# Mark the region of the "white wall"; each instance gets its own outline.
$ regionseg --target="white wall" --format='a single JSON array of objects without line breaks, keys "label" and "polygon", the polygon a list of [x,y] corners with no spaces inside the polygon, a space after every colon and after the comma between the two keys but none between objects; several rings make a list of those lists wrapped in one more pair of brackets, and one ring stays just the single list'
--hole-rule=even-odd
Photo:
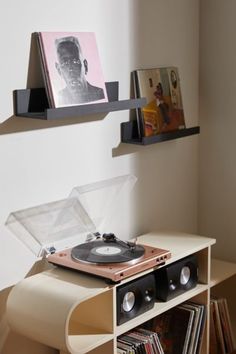
[{"label": "white wall", "polygon": [[[56,0],[35,2],[28,0],[21,2],[14,0],[2,1],[0,25],[2,35],[1,46],[4,53],[1,58],[0,73],[1,120],[0,131],[0,159],[1,163],[0,186],[0,224],[4,223],[8,215],[12,211],[60,199],[66,197],[73,187],[123,174],[132,173],[138,177],[132,208],[132,219],[125,221],[124,229],[129,231],[123,237],[130,237],[153,229],[175,229],[179,231],[197,232],[198,154],[198,137],[195,136],[145,147],[138,147],[120,144],[120,123],[129,119],[129,112],[125,111],[108,114],[104,119],[91,122],[47,128],[47,122],[40,122],[41,129],[37,129],[38,123],[14,117],[12,111],[11,94],[13,89],[26,87],[30,45],[30,34],[35,31],[92,31],[96,33],[105,79],[109,81],[118,80],[120,84],[120,99],[128,98],[130,93],[130,72],[137,68],[143,68],[174,65],[179,68],[187,127],[198,125],[198,0],[124,0],[115,1],[111,0],[69,0],[65,2]],[[12,343],[17,346],[23,339],[7,333],[4,316],[7,289],[1,293],[0,299],[2,318],[0,322],[0,350],[4,354],[14,354]],[[36,354],[44,351],[39,345],[32,350],[30,342],[24,341],[24,345],[18,345],[17,352],[27,354],[30,350]],[[24,249],[19,249],[17,267],[21,267],[21,256],[23,265]],[[14,251],[8,250],[9,262],[14,262]],[[25,130],[17,133],[10,133],[18,130]]]},{"label": "white wall", "polygon": [[235,14],[236,10],[236,2],[232,0],[225,2],[218,0],[205,0],[201,2],[200,43],[200,123],[201,127],[200,142],[200,179],[199,220],[200,232],[207,236],[215,237],[217,241],[214,251],[214,255],[227,260],[236,261],[235,247],[236,225],[235,211],[236,205],[236,185],[235,181],[236,175],[235,151],[236,145],[236,119],[235,106],[236,72],[235,68],[236,48],[235,36],[236,30]]}]

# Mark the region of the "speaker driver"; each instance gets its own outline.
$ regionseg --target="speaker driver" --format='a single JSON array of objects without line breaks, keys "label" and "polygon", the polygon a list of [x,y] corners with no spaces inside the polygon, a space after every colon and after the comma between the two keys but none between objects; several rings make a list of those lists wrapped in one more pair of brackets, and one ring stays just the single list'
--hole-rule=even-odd
[{"label": "speaker driver", "polygon": [[184,266],[181,270],[180,277],[180,284],[182,285],[186,285],[190,279],[191,274],[190,269],[188,266]]},{"label": "speaker driver", "polygon": [[135,296],[134,292],[130,291],[128,291],[124,296],[123,300],[122,307],[124,311],[124,312],[128,312],[131,311],[134,306],[135,302]]}]

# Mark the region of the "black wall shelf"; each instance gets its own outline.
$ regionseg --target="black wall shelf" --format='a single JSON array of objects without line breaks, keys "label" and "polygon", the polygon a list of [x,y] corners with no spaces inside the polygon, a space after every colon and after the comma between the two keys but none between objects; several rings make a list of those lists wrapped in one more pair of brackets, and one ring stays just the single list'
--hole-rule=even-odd
[{"label": "black wall shelf", "polygon": [[119,86],[118,82],[107,82],[106,86],[108,98],[108,102],[65,107],[57,108],[49,108],[46,93],[44,88],[27,89],[17,90],[13,91],[14,111],[14,115],[22,117],[49,120],[54,120],[63,118],[78,117],[102,113],[108,113],[114,111],[134,109],[142,107],[146,104],[146,98],[130,99],[118,101],[118,94]]},{"label": "black wall shelf", "polygon": [[139,138],[138,133],[137,123],[134,119],[134,121],[124,122],[126,123],[121,123],[121,141],[124,143],[142,145],[148,145],[166,141],[175,139],[192,135],[201,133],[200,132],[200,128],[199,126],[188,128],[182,129],[175,131],[168,132],[152,136]]},{"label": "black wall shelf", "polygon": [[[106,86],[108,98],[108,102],[57,108],[49,108],[46,93],[44,88],[37,88],[16,90],[13,92],[14,112],[15,116],[29,118],[54,121],[65,118],[78,118],[91,115],[115,111],[135,109],[143,107],[146,103],[146,98],[141,98],[122,100],[118,100],[119,83],[115,81],[116,82],[107,82]],[[192,135],[199,134],[200,130],[199,126],[164,133],[152,136],[140,138],[138,134],[137,123],[136,119],[132,121],[121,123],[121,141],[124,143],[140,145],[148,145],[175,139]]]}]

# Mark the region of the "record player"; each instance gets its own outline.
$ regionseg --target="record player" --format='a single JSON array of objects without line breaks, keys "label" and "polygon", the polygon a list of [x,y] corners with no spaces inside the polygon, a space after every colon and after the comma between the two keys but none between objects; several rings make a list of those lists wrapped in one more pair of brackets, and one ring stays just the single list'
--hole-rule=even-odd
[{"label": "record player", "polygon": [[124,204],[125,199],[129,194],[136,181],[136,177],[131,175],[117,177],[88,185],[73,188],[68,198],[61,200],[10,213],[6,224],[20,241],[24,243],[38,258],[46,257],[49,263],[102,277],[116,282],[140,272],[164,263],[171,256],[169,251],[140,244],[136,241],[119,239],[116,234],[110,232],[115,220],[120,217],[117,206],[120,210],[119,201]]}]

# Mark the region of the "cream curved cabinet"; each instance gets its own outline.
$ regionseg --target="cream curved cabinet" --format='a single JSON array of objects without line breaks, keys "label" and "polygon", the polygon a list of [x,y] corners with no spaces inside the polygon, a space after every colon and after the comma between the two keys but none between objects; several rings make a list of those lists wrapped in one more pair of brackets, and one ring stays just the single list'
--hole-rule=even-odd
[{"label": "cream curved cabinet", "polygon": [[58,349],[73,352],[87,353],[90,350],[107,342],[113,338],[113,312],[112,308],[113,302],[113,291],[104,282],[92,277],[88,277],[78,273],[58,268],[43,272],[26,279],[13,288],[8,299],[7,309],[9,321],[13,330],[18,331],[23,335],[47,345]]},{"label": "cream curved cabinet", "polygon": [[164,232],[160,233],[151,233],[139,237],[137,242],[152,246],[171,250],[172,257],[165,264],[170,264],[192,254],[197,256],[199,267],[199,282],[196,287],[167,302],[156,301],[153,308],[121,325],[117,325],[116,316],[116,291],[119,286],[156,270],[152,268],[128,278],[117,284],[109,284],[103,279],[83,274],[79,272],[59,268],[55,268],[24,279],[13,288],[9,296],[7,304],[7,315],[9,324],[12,329],[24,336],[59,350],[61,354],[71,353],[81,354],[85,353],[96,354],[112,354],[117,352],[116,343],[118,336],[154,317],[183,302],[190,299],[207,306],[207,316],[203,339],[202,353],[209,354],[209,304],[211,284],[210,276],[211,268],[211,246],[215,243],[213,239],[190,234]]}]

